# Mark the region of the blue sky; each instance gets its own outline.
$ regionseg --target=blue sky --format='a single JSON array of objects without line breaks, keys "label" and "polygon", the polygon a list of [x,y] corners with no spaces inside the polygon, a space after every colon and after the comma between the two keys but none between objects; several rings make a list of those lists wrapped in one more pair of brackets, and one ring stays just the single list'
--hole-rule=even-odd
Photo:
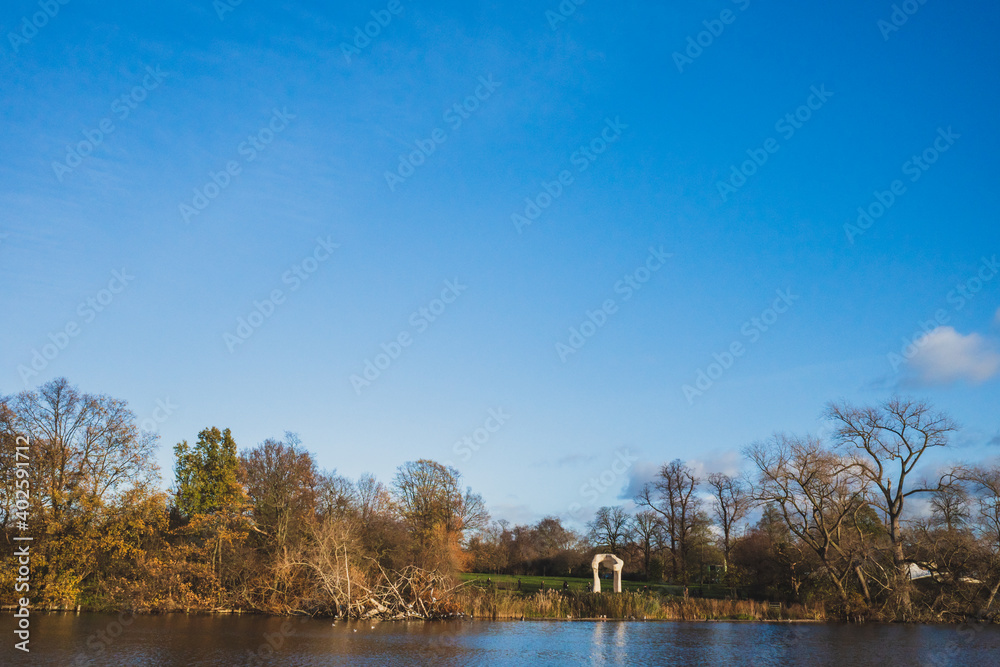
[{"label": "blue sky", "polygon": [[[172,444],[210,425],[232,428],[241,447],[296,430],[322,466],[352,477],[369,470],[387,481],[400,463],[422,457],[453,462],[499,517],[526,522],[551,513],[582,521],[591,507],[619,502],[658,465],[679,456],[704,471],[738,469],[740,448],[777,430],[822,434],[821,410],[830,399],[876,402],[895,392],[925,398],[954,416],[964,428],[942,460],[992,457],[1000,441],[1000,299],[998,206],[997,33],[1000,9],[990,3],[913,3],[904,23],[890,2],[790,3],[716,0],[675,8],[635,3],[544,4],[243,2],[227,11],[209,1],[157,4],[9,2],[0,13],[0,86],[4,131],[0,136],[1,393],[13,393],[63,375],[86,390],[119,396],[162,435],[159,459],[169,482]],[[369,22],[370,41],[353,41]]]}]

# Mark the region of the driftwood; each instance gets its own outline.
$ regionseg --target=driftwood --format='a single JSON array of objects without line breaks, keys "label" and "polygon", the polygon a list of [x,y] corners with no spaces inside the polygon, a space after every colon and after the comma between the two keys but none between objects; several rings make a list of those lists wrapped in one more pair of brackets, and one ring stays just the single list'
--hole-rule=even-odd
[{"label": "driftwood", "polygon": [[359,553],[348,529],[341,524],[327,523],[315,528],[308,543],[302,548],[284,554],[278,569],[281,580],[300,582],[302,593],[287,611],[312,615],[327,615],[350,619],[422,619],[441,618],[456,615],[457,607],[449,600],[456,587],[451,578],[439,572],[427,570],[411,565],[399,570],[387,570],[378,560]]},{"label": "driftwood", "polygon": [[457,588],[447,576],[411,565],[400,571],[387,571],[374,559],[368,559],[365,568],[350,559],[345,547],[326,553],[325,558],[286,561],[286,568],[295,568],[307,571],[316,585],[311,599],[300,601],[306,608],[292,610],[297,613],[326,614],[349,619],[374,619],[391,620],[445,618],[456,614],[449,600],[451,593]]},{"label": "driftwood", "polygon": [[352,604],[348,615],[353,618],[394,620],[439,618],[454,615],[447,601],[455,587],[446,576],[410,565],[401,571],[386,572],[378,562],[371,561],[378,573],[374,586],[361,586],[364,593]]}]

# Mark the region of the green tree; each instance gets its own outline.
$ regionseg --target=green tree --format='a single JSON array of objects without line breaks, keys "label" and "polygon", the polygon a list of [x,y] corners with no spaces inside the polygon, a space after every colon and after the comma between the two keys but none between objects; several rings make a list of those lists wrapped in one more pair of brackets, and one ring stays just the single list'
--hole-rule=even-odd
[{"label": "green tree", "polygon": [[216,426],[201,431],[197,442],[192,449],[185,440],[175,446],[175,505],[182,515],[189,518],[198,514],[207,514],[239,504],[243,499],[243,491],[238,481],[239,462],[236,445],[228,428],[221,432]]}]

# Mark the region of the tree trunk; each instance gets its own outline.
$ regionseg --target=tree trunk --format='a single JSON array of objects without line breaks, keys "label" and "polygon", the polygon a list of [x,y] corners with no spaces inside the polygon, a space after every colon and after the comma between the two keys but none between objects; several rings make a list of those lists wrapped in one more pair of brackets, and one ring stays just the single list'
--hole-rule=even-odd
[{"label": "tree trunk", "polygon": [[843,585],[843,580],[836,575],[837,570],[832,564],[827,556],[827,552],[824,548],[817,553],[831,580],[835,586],[842,603],[844,604],[845,610],[849,605],[849,600],[847,592]]},{"label": "tree trunk", "polygon": [[863,592],[866,601],[869,606],[871,606],[872,602],[870,593],[865,576],[860,565],[855,565],[855,573]]},{"label": "tree trunk", "polygon": [[911,615],[912,606],[910,596],[910,572],[909,565],[905,560],[900,534],[898,517],[894,517],[892,523],[892,531],[891,535],[894,543],[893,554],[897,577],[896,590],[899,607],[903,620],[907,620]]},{"label": "tree trunk", "polygon": [[671,537],[670,543],[671,561],[671,581],[675,583],[678,581],[677,572],[677,556],[678,558],[676,539],[672,534]]},{"label": "tree trunk", "polygon": [[842,581],[835,576],[833,569],[827,566],[830,576],[830,578],[834,583],[843,604],[847,607],[849,603],[847,592],[843,585]]},{"label": "tree trunk", "polygon": [[989,613],[989,611],[997,594],[1000,589],[1000,580],[999,578],[991,589],[990,594],[981,613],[981,617],[985,618]]}]

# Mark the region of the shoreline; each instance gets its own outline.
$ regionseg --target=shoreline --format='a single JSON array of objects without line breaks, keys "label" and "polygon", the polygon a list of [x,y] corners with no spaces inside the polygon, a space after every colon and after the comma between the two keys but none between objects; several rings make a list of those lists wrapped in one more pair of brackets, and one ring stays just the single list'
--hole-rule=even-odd
[{"label": "shoreline", "polygon": [[[461,614],[449,617],[422,619],[418,618],[396,619],[350,619],[328,616],[310,616],[306,614],[279,614],[242,610],[207,610],[135,611],[125,610],[109,611],[78,609],[32,609],[33,613],[48,615],[98,615],[111,616],[120,615],[153,617],[173,615],[196,616],[245,616],[276,619],[297,618],[348,624],[418,622],[422,623],[473,622],[507,623],[530,622],[562,622],[566,623],[581,622],[591,623],[604,622],[629,623],[675,623],[680,624],[703,623],[777,624],[864,625],[958,626],[963,625],[997,625],[999,623],[972,619],[948,621],[888,621],[870,620],[858,622],[833,619],[778,619],[696,618],[680,619],[658,618],[616,618],[588,617],[570,618],[550,616],[488,618]],[[16,607],[12,605],[2,605],[0,613],[14,612]]]}]

